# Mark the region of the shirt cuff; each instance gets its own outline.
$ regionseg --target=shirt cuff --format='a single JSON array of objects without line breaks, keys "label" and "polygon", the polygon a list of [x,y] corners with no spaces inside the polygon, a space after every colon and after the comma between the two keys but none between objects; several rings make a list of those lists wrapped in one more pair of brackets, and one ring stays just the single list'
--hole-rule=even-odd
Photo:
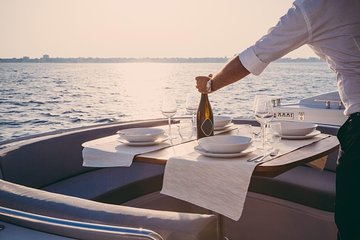
[{"label": "shirt cuff", "polygon": [[267,66],[270,63],[265,63],[260,60],[255,53],[253,47],[250,47],[248,48],[239,54],[239,59],[245,68],[254,75],[260,75]]}]

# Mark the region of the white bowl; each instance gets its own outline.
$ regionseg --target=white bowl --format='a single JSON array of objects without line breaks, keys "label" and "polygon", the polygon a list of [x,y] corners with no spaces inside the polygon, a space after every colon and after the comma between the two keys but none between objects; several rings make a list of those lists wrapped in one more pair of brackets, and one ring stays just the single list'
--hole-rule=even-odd
[{"label": "white bowl", "polygon": [[201,148],[208,152],[217,153],[238,153],[248,148],[252,143],[252,139],[249,137],[242,136],[228,135],[216,135],[218,136],[205,137],[198,140],[198,143]]},{"label": "white bowl", "polygon": [[230,122],[231,124],[232,118],[228,116],[215,115],[213,118],[214,122],[214,127],[216,128],[223,127],[229,124]]},{"label": "white bowl", "polygon": [[160,136],[164,135],[165,131],[163,129],[157,128],[131,128],[127,129],[124,129],[117,132],[120,136],[122,138],[128,141],[129,142],[151,142],[157,140]]},{"label": "white bowl", "polygon": [[282,124],[280,125],[273,125],[274,130],[281,135],[286,136],[304,136],[314,131],[318,125],[316,124],[305,122],[278,122]]}]

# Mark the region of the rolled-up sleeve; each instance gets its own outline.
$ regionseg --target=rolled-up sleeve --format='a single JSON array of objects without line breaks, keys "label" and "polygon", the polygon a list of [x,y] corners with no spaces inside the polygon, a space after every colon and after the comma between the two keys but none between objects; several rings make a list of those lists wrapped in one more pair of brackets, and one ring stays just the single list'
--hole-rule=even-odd
[{"label": "rolled-up sleeve", "polygon": [[309,42],[311,38],[311,30],[309,21],[304,10],[299,6],[295,5],[288,10],[287,14],[280,18],[280,19],[276,26],[270,29],[268,33],[261,38],[252,46],[248,48],[239,54],[239,59],[245,68],[254,75],[260,75],[269,63],[280,58],[299,47]]},{"label": "rolled-up sleeve", "polygon": [[255,75],[260,75],[269,63],[265,63],[261,61],[259,57],[257,56],[256,55],[254,51],[254,47],[249,47],[241,53],[240,52],[239,58],[244,67],[250,72]]}]

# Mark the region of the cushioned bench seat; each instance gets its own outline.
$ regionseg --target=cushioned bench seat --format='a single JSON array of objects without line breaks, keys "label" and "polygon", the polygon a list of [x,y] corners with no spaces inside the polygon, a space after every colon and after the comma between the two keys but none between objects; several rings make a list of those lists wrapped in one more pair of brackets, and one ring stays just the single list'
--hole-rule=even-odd
[{"label": "cushioned bench seat", "polygon": [[[86,172],[81,174],[49,185],[42,188],[44,190],[51,192],[88,199],[105,202],[109,202],[121,204],[121,203],[145,194],[153,192],[159,189],[162,181],[164,166],[144,163],[133,163],[131,167],[104,168],[95,170],[90,172]],[[131,191],[127,191],[123,188],[131,188]]]},{"label": "cushioned bench seat", "polygon": [[326,170],[322,171],[305,166],[300,166],[286,172],[274,178],[256,176],[252,178],[249,190],[253,192],[264,194],[294,202],[329,212],[334,212],[335,196],[335,181],[336,175],[334,172]]},{"label": "cushioned bench seat", "polygon": [[[125,224],[124,219],[131,219],[132,223],[139,222],[140,225],[129,224],[133,227],[140,226],[157,231],[168,236],[166,230],[169,226],[172,231],[180,231],[193,233],[200,239],[212,239],[201,237],[211,235],[208,229],[214,227],[216,220],[209,214],[199,214],[208,213],[206,209],[201,209],[158,193],[161,188],[164,166],[141,163],[135,163],[129,168],[86,168],[82,166],[81,143],[96,138],[109,135],[115,133],[120,127],[113,126],[109,128],[102,128],[94,130],[74,132],[47,139],[26,143],[7,150],[3,148],[0,152],[0,179],[0,206],[8,206],[22,210],[43,209],[38,213],[51,214],[55,217],[64,217],[68,215],[74,219],[86,219],[90,221],[119,225]],[[335,161],[330,160],[324,172],[304,166],[295,168],[276,177],[272,178],[253,176],[249,191],[271,196],[329,212],[334,212],[335,188]],[[175,226],[175,222],[184,215],[185,225]],[[179,238],[170,239],[194,239],[183,235]],[[180,211],[185,209],[187,213],[179,215]],[[104,203],[123,204],[118,206]],[[191,227],[192,216],[195,219]],[[175,212],[158,211],[156,210],[166,210]],[[191,211],[198,214],[189,215]],[[152,218],[156,220],[153,226]],[[234,229],[239,229],[236,223]],[[242,237],[237,232],[235,236]],[[47,208],[38,208],[43,205]],[[166,217],[161,217],[164,212]],[[94,220],[90,220],[94,214]],[[17,183],[12,185],[8,182]],[[32,187],[27,188],[21,185]],[[47,205],[48,201],[52,204]]]},{"label": "cushioned bench seat", "polygon": [[[79,198],[52,193],[11,183],[0,180],[0,206],[21,211],[58,218],[79,221],[127,227],[150,229],[162,235],[164,239],[179,240],[185,239],[192,240],[200,239],[209,240],[217,238],[217,219],[216,215],[204,214],[180,213],[176,212],[150,210],[102,203]],[[84,232],[81,229],[75,230],[64,229],[60,227],[52,226],[20,220],[9,219],[0,215],[0,220],[8,221],[21,226],[27,227],[41,231],[79,239],[118,239],[118,237],[104,236],[100,236],[95,233]]]}]

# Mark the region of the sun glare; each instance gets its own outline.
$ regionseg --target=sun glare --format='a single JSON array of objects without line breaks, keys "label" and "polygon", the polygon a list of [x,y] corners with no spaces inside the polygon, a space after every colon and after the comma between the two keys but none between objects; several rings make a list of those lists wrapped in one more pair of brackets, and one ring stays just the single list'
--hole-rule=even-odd
[{"label": "sun glare", "polygon": [[[169,79],[168,78],[171,74],[172,64],[146,63],[127,63],[125,69],[127,70],[122,72],[123,73],[122,77],[123,86],[121,86],[121,90],[131,104],[135,107],[139,109],[143,109],[143,111],[147,111],[147,109],[156,109],[160,109],[160,102]],[[154,115],[154,112],[149,114]]]}]

